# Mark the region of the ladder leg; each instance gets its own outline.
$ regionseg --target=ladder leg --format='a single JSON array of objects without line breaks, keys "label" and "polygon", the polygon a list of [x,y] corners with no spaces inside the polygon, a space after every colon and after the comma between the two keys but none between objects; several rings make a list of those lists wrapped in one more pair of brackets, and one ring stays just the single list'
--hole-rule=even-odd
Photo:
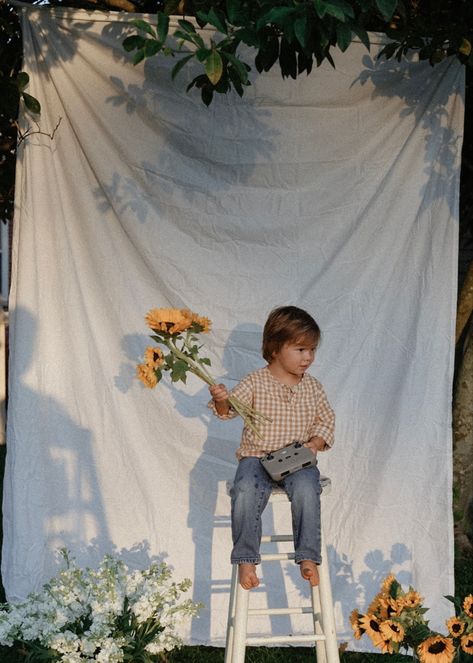
[{"label": "ladder leg", "polygon": [[232,567],[232,573],[230,590],[229,603],[226,637],[225,656],[224,663],[231,663],[233,652],[235,612],[236,606],[236,591],[238,584],[238,565],[234,564]]},{"label": "ladder leg", "polygon": [[328,560],[325,548],[323,551],[323,561],[319,568],[320,583],[319,590],[321,613],[323,616],[322,625],[325,636],[325,647],[327,663],[340,663],[338,645],[336,636],[336,632],[333,601],[330,580]]},{"label": "ladder leg", "polygon": [[[321,635],[324,633],[323,628],[323,624],[320,601],[320,586],[311,586],[311,596],[314,628],[315,635]],[[325,640],[316,640],[316,657],[317,663],[327,663]],[[320,565],[319,570],[320,572]]]},{"label": "ladder leg", "polygon": [[231,663],[244,663],[246,647],[247,627],[248,612],[249,596],[250,590],[244,590],[237,580],[236,589],[235,616],[234,623],[232,655]]}]

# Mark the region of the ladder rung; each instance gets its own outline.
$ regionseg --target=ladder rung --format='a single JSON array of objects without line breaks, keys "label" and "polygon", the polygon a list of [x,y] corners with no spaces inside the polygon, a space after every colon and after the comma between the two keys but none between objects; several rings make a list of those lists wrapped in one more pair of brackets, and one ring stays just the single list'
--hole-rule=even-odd
[{"label": "ladder rung", "polygon": [[313,610],[311,606],[307,606],[303,607],[269,608],[252,608],[248,609],[248,615],[278,615],[301,614],[313,614]]},{"label": "ladder rung", "polygon": [[281,534],[279,535],[263,535],[261,539],[262,544],[263,543],[280,542],[292,542],[294,537],[290,534],[285,535]]},{"label": "ladder rung", "polygon": [[290,560],[295,558],[295,553],[286,553],[283,552],[279,553],[261,553],[261,561],[271,561]]},{"label": "ladder rung", "polygon": [[298,635],[276,636],[260,636],[250,637],[245,640],[248,645],[254,645],[270,643],[274,643],[287,644],[295,642],[310,642],[325,641],[325,635],[306,634],[308,635]]}]

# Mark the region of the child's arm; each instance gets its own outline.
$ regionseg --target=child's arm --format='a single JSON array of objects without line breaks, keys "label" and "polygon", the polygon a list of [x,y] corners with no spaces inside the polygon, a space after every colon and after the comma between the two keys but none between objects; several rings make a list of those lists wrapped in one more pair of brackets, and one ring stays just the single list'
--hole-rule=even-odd
[{"label": "child's arm", "polygon": [[226,388],[223,384],[217,384],[209,386],[209,390],[215,404],[215,407],[219,415],[224,416],[228,414],[230,409],[230,403],[228,397],[228,392]]},{"label": "child's arm", "polygon": [[329,449],[333,446],[334,440],[335,416],[334,412],[329,403],[322,385],[319,382],[319,392],[317,402],[317,409],[312,426],[309,432],[310,436],[309,441],[304,445],[310,448],[315,453]]}]

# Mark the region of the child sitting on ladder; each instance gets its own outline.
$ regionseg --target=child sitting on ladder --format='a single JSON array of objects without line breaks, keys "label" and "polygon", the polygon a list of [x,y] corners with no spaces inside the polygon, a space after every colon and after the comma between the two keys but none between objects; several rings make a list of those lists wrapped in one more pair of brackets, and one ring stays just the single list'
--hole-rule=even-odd
[{"label": "child sitting on ladder", "polygon": [[[294,306],[285,306],[274,309],[268,317],[263,331],[262,354],[268,365],[247,375],[230,393],[269,418],[260,427],[261,440],[247,425],[243,429],[241,443],[236,455],[239,462],[231,492],[233,548],[230,562],[239,565],[239,581],[242,587],[249,590],[260,585],[255,569],[261,560],[259,551],[262,531],[261,516],[275,483],[267,473],[260,461],[260,457],[297,441],[302,442],[315,453],[328,449],[333,445],[335,416],[320,382],[306,372],[314,360],[320,337],[320,329],[313,317],[303,310]],[[317,566],[321,563],[320,486],[320,472],[315,464],[288,475],[276,484],[285,489],[291,503],[292,521],[295,550],[295,562],[300,565],[301,575],[313,586],[320,584]],[[228,399],[229,393],[223,384],[209,386],[212,397],[209,406],[220,419],[229,419],[237,416]]]}]

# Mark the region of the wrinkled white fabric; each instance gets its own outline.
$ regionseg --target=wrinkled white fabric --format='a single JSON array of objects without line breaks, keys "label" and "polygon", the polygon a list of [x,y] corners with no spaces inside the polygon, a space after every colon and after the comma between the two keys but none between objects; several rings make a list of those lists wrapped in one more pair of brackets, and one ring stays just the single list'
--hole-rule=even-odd
[{"label": "wrinkled white fabric", "polygon": [[[282,80],[278,69],[254,78],[243,99],[229,93],[205,109],[196,91],[184,92],[196,70],[183,70],[173,84],[168,73],[176,60],[152,59],[133,67],[121,47],[130,16],[59,10],[24,9],[25,69],[32,78],[28,90],[43,103],[39,129],[26,118],[33,132],[21,145],[18,169],[11,305],[10,394],[4,512],[3,579],[9,599],[22,598],[56,572],[55,549],[65,545],[82,564],[92,564],[106,552],[119,551],[127,561],[142,565],[155,555],[168,559],[177,578],[191,577],[194,598],[206,604],[199,617],[181,626],[186,642],[223,645],[230,570],[229,502],[224,483],[233,476],[241,424],[210,417],[207,386],[191,375],[187,385],[164,382],[148,391],[133,376],[148,341],[143,317],[154,306],[188,307],[213,319],[213,332],[204,339],[214,374],[230,387],[246,373],[263,365],[260,348],[262,326],[271,307],[291,303],[309,309],[323,329],[322,341],[312,373],[321,380],[337,413],[336,444],[319,460],[321,471],[332,478],[332,493],[323,498],[323,517],[340,641],[351,640],[348,613],[369,603],[389,571],[424,595],[432,626],[442,629],[453,584],[451,489],[451,392],[456,284],[459,169],[463,113],[463,72],[451,59],[435,68],[423,63],[378,61],[359,43],[336,55],[336,70],[326,65],[297,80]],[[254,605],[306,602],[309,593],[292,562],[282,571],[277,564],[263,569],[263,590],[254,593]],[[304,618],[261,618],[251,623],[251,631],[281,633],[311,630]],[[288,525],[288,506],[283,504],[265,514],[266,524]],[[364,639],[352,647],[369,649]]]}]

